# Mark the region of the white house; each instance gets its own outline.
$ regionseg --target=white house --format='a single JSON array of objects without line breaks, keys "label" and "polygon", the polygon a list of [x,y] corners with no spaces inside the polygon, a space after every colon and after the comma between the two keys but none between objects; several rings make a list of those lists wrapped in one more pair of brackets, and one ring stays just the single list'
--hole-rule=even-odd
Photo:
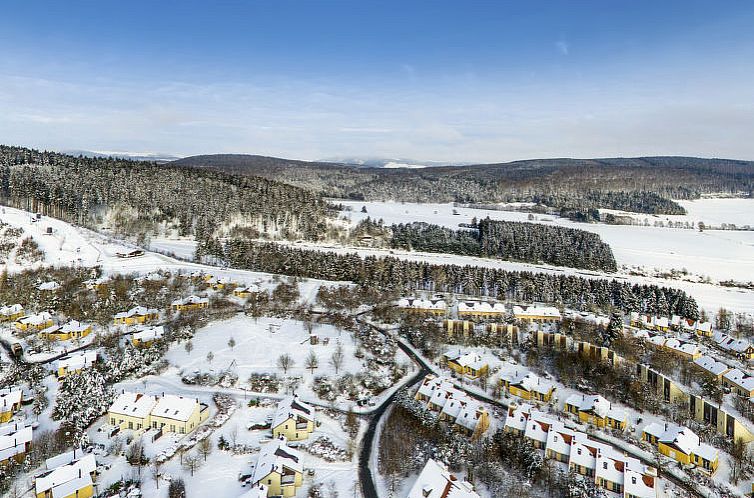
[{"label": "white house", "polygon": [[429,459],[416,481],[410,490],[406,498],[480,498],[471,483],[461,480],[449,472],[449,470],[442,464],[432,459]]}]

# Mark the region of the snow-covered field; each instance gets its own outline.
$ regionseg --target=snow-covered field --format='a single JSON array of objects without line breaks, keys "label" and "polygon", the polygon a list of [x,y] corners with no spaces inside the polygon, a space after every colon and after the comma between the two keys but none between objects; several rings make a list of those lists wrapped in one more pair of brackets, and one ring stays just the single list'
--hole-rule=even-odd
[{"label": "snow-covered field", "polygon": [[[424,204],[376,202],[338,201],[353,210],[343,214],[354,224],[368,216],[374,219],[383,219],[387,224],[419,221],[436,224],[450,228],[458,228],[458,223],[468,223],[473,217],[515,221],[526,221],[572,227],[597,233],[612,249],[619,265],[662,270],[685,269],[696,275],[708,276],[714,280],[724,280],[731,279],[741,281],[754,280],[754,231],[705,231],[663,228],[651,226],[632,226],[578,223],[554,216],[538,215],[531,221],[528,213],[467,208],[454,208],[452,204]],[[685,216],[660,216],[636,215],[653,225],[655,220],[694,221],[704,221],[718,225],[722,223],[754,224],[754,199],[703,199],[681,202],[691,213]],[[368,213],[360,212],[365,205]]]},{"label": "snow-covered field", "polygon": [[[213,322],[198,331],[192,340],[193,348],[189,354],[182,344],[173,345],[166,355],[167,360],[186,374],[196,371],[205,372],[211,368],[222,370],[232,365],[232,371],[238,374],[239,383],[243,385],[252,373],[271,373],[280,376],[301,377],[301,383],[296,392],[305,399],[318,399],[312,390],[313,378],[320,376],[335,377],[335,369],[330,360],[339,344],[344,354],[344,362],[337,375],[355,374],[364,368],[362,361],[354,356],[357,346],[350,332],[340,330],[331,325],[319,325],[313,330],[319,339],[319,344],[309,345],[309,334],[302,322],[290,319],[262,318],[256,319],[240,315],[226,320]],[[277,364],[278,357],[286,352],[294,361],[286,374]],[[306,368],[306,359],[312,351],[318,357],[318,367],[312,371]],[[404,362],[408,359],[399,351],[398,362]],[[209,352],[213,353],[214,357],[210,365],[206,359]],[[237,343],[231,348],[228,344],[231,337]]]}]

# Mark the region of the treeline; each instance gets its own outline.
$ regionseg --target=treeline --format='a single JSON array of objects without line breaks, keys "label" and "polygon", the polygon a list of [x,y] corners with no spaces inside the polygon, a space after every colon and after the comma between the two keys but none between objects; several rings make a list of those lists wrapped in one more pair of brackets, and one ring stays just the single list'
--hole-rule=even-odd
[{"label": "treeline", "polygon": [[570,275],[512,271],[484,267],[434,264],[418,261],[409,261],[391,257],[360,256],[356,253],[338,254],[324,251],[297,249],[274,243],[263,243],[240,239],[229,239],[222,243],[218,242],[210,245],[220,250],[216,255],[232,266],[257,271],[336,281],[350,281],[363,285],[406,292],[417,290],[428,290],[436,292],[452,292],[475,296],[486,296],[525,302],[535,301],[561,304],[576,309],[610,311],[614,309],[642,312],[664,316],[675,314],[692,318],[698,317],[698,308],[694,299],[678,289],[648,285],[631,284],[615,280],[586,278]]},{"label": "treeline", "polygon": [[[612,272],[618,268],[609,245],[603,242],[597,234],[577,229],[534,223],[492,220],[488,217],[479,221],[473,220],[468,229],[455,230],[421,222],[391,225],[390,247],[402,249],[504,259],[532,263],[544,263],[560,266]],[[357,232],[374,232],[381,226],[368,218],[359,225],[375,224],[376,228],[360,227]]]},{"label": "treeline", "polygon": [[365,200],[478,203],[535,202],[570,214],[575,220],[580,216],[590,218],[589,210],[604,208],[654,214],[684,214],[683,208],[670,199],[694,199],[706,194],[718,194],[734,196],[752,196],[754,192],[754,162],[686,157],[657,157],[590,159],[551,159],[518,161],[509,163],[435,167],[416,169],[359,168],[341,164],[292,161],[281,159],[237,155],[233,156],[198,156],[179,160],[177,164],[237,172],[270,178],[317,191],[329,196]]},{"label": "treeline", "polygon": [[292,238],[301,237],[316,239],[324,234],[328,205],[318,195],[306,190],[268,179],[121,159],[79,157],[18,147],[0,146],[0,200],[11,206],[42,213],[82,225],[111,224],[110,228],[125,234],[147,233],[158,229],[160,224],[165,224],[178,230],[181,235],[197,234],[199,239],[215,235],[218,229],[244,231],[245,235]]}]

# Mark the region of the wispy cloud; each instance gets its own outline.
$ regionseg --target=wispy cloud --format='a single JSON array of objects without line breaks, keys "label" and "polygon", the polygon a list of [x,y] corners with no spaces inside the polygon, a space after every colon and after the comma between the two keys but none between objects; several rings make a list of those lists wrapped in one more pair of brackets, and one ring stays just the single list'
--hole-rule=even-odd
[{"label": "wispy cloud", "polygon": [[556,48],[560,54],[564,56],[568,56],[570,47],[569,43],[565,41],[561,40],[555,43]]}]

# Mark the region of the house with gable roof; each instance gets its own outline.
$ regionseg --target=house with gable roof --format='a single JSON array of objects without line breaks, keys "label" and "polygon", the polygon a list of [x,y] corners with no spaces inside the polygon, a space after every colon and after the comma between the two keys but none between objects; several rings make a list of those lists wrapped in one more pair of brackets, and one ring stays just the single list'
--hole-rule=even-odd
[{"label": "house with gable roof", "polygon": [[281,436],[285,437],[287,441],[298,441],[307,439],[314,430],[315,424],[315,413],[313,407],[299,400],[298,396],[294,395],[283,399],[279,402],[271,425],[273,436],[277,438]]},{"label": "house with gable roof", "polygon": [[505,376],[501,378],[501,382],[506,391],[512,395],[519,397],[526,400],[532,400],[542,402],[548,402],[551,400],[556,388],[553,383],[543,380],[538,376],[531,372],[515,372],[513,376]]},{"label": "house with gable roof", "polygon": [[451,473],[443,464],[432,459],[429,459],[422,470],[414,484],[405,498],[480,498],[478,494],[474,491],[473,485],[467,481],[463,481]]},{"label": "house with gable roof", "polygon": [[627,422],[628,415],[626,411],[621,409],[612,407],[611,402],[599,395],[572,394],[565,402],[564,408],[566,412],[576,415],[581,422],[591,424],[601,428],[610,428],[614,429],[625,430]]},{"label": "house with gable roof", "polygon": [[93,454],[84,454],[79,450],[74,450],[46,460],[47,471],[35,477],[34,482],[34,491],[37,498],[89,498],[94,496],[94,481],[96,477],[96,461]]},{"label": "house with gable roof", "polygon": [[8,463],[11,458],[19,463],[23,461],[27,453],[31,450],[33,435],[33,430],[31,426],[27,425],[14,423],[0,426],[0,465],[4,465]]},{"label": "house with gable roof", "polygon": [[286,498],[295,496],[298,489],[303,483],[303,465],[301,453],[287,445],[284,437],[276,438],[262,446],[259,456],[252,475],[252,485],[264,485],[267,489],[267,497],[281,496]]},{"label": "house with gable roof", "polygon": [[476,379],[485,376],[489,370],[489,366],[487,362],[482,359],[481,356],[475,353],[446,353],[442,357],[448,368],[452,370],[458,374],[472,379]]}]

